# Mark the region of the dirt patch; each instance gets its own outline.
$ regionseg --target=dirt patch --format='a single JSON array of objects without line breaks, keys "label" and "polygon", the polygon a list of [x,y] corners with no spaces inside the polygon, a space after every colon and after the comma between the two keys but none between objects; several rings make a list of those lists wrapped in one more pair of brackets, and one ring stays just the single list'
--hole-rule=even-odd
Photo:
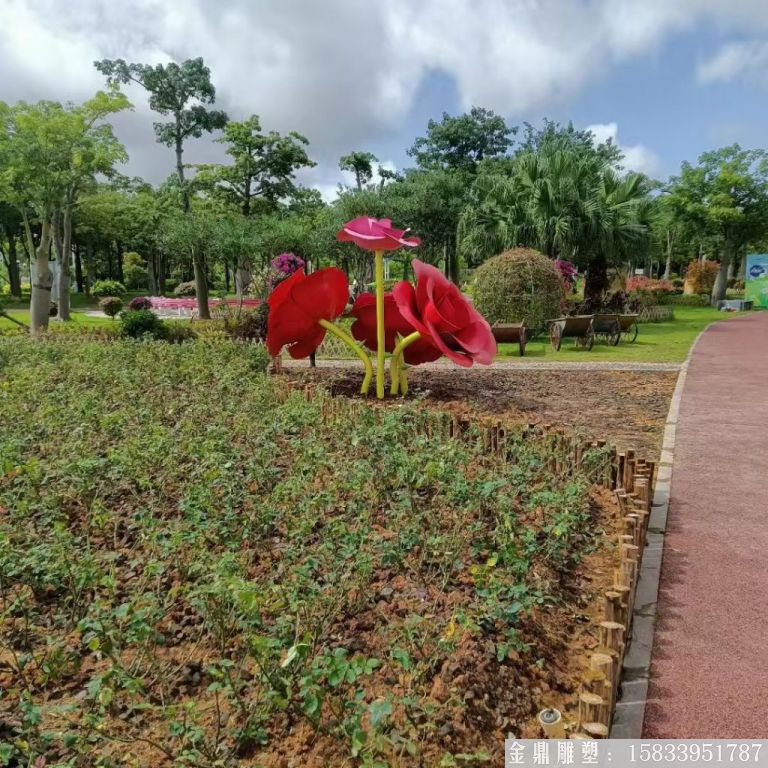
[{"label": "dirt patch", "polygon": [[[582,371],[449,369],[443,371],[434,368],[427,370],[412,369],[409,373],[410,392],[463,411],[495,416],[504,421],[516,423],[546,423],[585,430],[590,437],[611,441],[619,450],[634,449],[639,456],[655,459],[660,449],[669,404],[677,379],[677,372]],[[328,367],[309,370],[292,369],[290,375],[300,380],[323,382],[339,393],[354,395],[360,386],[360,373],[353,369]]]}]

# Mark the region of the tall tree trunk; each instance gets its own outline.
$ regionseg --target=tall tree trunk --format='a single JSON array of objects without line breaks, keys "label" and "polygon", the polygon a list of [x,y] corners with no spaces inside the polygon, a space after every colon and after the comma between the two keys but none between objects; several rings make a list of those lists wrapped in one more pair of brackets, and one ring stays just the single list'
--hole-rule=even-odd
[{"label": "tall tree trunk", "polygon": [[15,233],[8,231],[8,262],[7,267],[8,271],[10,292],[13,297],[21,298],[22,293],[21,288],[20,269],[18,259],[16,244],[16,238]]},{"label": "tall tree trunk", "polygon": [[250,260],[245,256],[238,257],[237,268],[235,274],[236,296],[241,297],[246,294],[252,279],[252,270]]},{"label": "tall tree trunk", "polygon": [[727,272],[727,280],[731,280],[735,276],[736,268],[736,263],[737,255],[733,255],[729,261]]},{"label": "tall tree trunk", "polygon": [[57,235],[56,240],[59,264],[58,295],[57,294],[58,315],[61,320],[66,321],[71,320],[70,301],[71,247],[72,230],[71,221],[71,208],[67,205],[61,217],[61,230]]},{"label": "tall tree trunk", "polygon": [[608,286],[607,261],[603,255],[596,255],[590,263],[587,271],[584,289],[584,295],[585,301],[596,302],[600,301]]},{"label": "tall tree trunk", "polygon": [[49,321],[51,294],[53,275],[50,269],[49,258],[49,251],[51,235],[51,224],[48,217],[43,217],[40,242],[35,250],[34,272],[31,282],[31,296],[30,313],[31,317],[30,330],[32,334],[36,334],[47,329]]},{"label": "tall tree trunk", "polygon": [[671,235],[669,231],[667,231],[667,247],[665,267],[663,275],[663,279],[669,280],[671,275],[672,251],[672,240]]},{"label": "tall tree trunk", "polygon": [[95,267],[94,248],[93,244],[90,240],[86,242],[85,255],[86,276],[85,283],[85,292],[87,296],[90,296],[90,290],[96,279]]},{"label": "tall tree trunk", "polygon": [[728,270],[731,259],[731,253],[727,244],[723,249],[720,260],[720,265],[711,296],[711,306],[716,307],[719,301],[726,298]]},{"label": "tall tree trunk", "polygon": [[119,282],[124,284],[123,259],[123,249],[121,241],[115,241],[116,263],[116,271],[117,279]]},{"label": "tall tree trunk", "polygon": [[204,256],[196,249],[193,260],[194,277],[195,281],[198,310],[198,317],[209,321],[210,317],[208,302],[208,287],[205,272],[206,268]]},{"label": "tall tree trunk", "polygon": [[75,254],[75,277],[77,292],[81,294],[84,292],[84,280],[80,244],[75,244],[74,252]]},{"label": "tall tree trunk", "polygon": [[157,264],[157,254],[155,251],[151,251],[147,259],[148,288],[150,296],[158,296]]}]

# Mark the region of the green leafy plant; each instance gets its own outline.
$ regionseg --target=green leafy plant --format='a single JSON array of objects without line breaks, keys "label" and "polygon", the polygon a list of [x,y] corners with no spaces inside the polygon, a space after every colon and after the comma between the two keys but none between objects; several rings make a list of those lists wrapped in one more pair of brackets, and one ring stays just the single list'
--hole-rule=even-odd
[{"label": "green leafy plant", "polygon": [[561,275],[552,260],[537,251],[523,248],[514,248],[484,262],[476,271],[473,293],[474,303],[479,312],[491,323],[512,323],[525,321],[531,329],[544,329],[547,320],[559,316],[563,310],[565,297]]},{"label": "green leafy plant", "polygon": [[122,312],[120,316],[122,334],[131,338],[140,338],[143,336],[148,335],[154,338],[160,338],[164,337],[166,328],[162,320],[153,312],[147,309],[142,309],[138,310],[130,310]]},{"label": "green leafy plant", "polygon": [[94,298],[99,299],[106,297],[121,297],[125,295],[127,291],[123,283],[116,280],[96,280],[91,287],[91,294]]},{"label": "green leafy plant", "polygon": [[123,309],[123,301],[119,297],[113,296],[106,296],[99,301],[99,308],[109,317],[113,318]]}]

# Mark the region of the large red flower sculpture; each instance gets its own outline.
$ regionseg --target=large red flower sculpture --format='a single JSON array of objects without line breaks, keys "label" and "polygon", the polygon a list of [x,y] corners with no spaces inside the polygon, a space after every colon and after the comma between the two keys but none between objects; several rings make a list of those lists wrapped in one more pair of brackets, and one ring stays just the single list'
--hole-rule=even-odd
[{"label": "large red flower sculpture", "polygon": [[410,247],[417,247],[421,241],[416,237],[403,237],[408,230],[400,230],[392,228],[390,219],[378,219],[366,216],[361,216],[343,225],[342,229],[337,234],[337,240],[354,243],[363,249],[375,251],[384,251],[395,250],[403,246]]},{"label": "large red flower sculpture", "polygon": [[416,288],[406,281],[396,284],[392,293],[402,317],[426,340],[459,365],[469,367],[476,363],[488,365],[493,361],[497,349],[495,339],[488,323],[461,293],[456,285],[450,282],[438,269],[415,259],[412,263],[417,280]]},{"label": "large red flower sculpture", "polygon": [[303,358],[308,356],[320,346],[326,334],[326,329],[320,324],[321,320],[332,322],[344,312],[349,296],[347,277],[342,270],[332,267],[319,270],[307,276],[301,268],[277,286],[268,298],[269,312],[267,346],[271,356],[276,356],[285,345],[292,358]]},{"label": "large red flower sculpture", "polygon": [[[356,319],[351,328],[351,333],[355,339],[364,343],[367,348],[375,351],[377,346],[376,305],[375,294],[363,293],[358,296],[354,303],[351,313]],[[404,337],[410,335],[416,329],[401,315],[392,292],[384,294],[385,349],[391,353],[397,344],[398,336]],[[436,360],[442,355],[441,351],[427,339],[421,339],[410,344],[404,351],[404,358],[407,363],[415,365]]]}]

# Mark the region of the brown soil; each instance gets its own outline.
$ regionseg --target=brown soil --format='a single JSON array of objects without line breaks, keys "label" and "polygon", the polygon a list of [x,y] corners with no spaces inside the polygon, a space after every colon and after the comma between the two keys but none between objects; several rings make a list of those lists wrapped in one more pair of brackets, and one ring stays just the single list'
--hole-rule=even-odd
[{"label": "brown soil", "polygon": [[[435,403],[450,404],[452,409],[496,417],[508,423],[545,423],[584,430],[591,438],[608,440],[620,450],[634,449],[639,456],[654,460],[660,450],[664,424],[677,377],[677,372],[657,371],[652,372],[548,370],[489,370],[450,368],[443,370],[432,368],[428,370],[410,369],[409,374],[409,395],[422,396]],[[359,390],[360,374],[355,369],[341,368],[291,369],[291,376],[304,381],[317,381],[330,385],[335,392],[353,395]]]}]

